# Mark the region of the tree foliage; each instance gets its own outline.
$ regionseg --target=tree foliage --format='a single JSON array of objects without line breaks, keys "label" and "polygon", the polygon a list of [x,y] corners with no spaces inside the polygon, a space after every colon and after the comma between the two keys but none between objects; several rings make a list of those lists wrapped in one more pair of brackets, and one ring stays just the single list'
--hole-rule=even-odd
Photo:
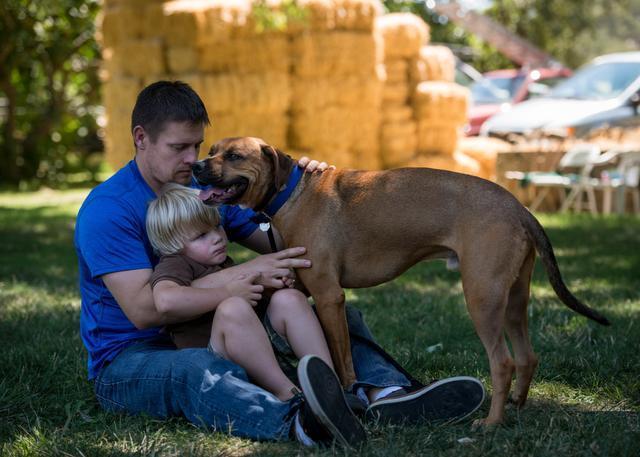
[{"label": "tree foliage", "polygon": [[[640,0],[592,0],[587,2],[580,0],[493,0],[490,7],[483,13],[547,52],[569,67],[576,68],[596,56],[610,52],[640,49]],[[385,0],[384,3],[389,11],[411,11],[422,16],[431,27],[431,41],[456,45],[469,51],[466,59],[479,69],[483,71],[500,68],[513,67],[514,64],[498,53],[494,48],[479,37],[472,36],[427,6],[432,2],[420,0]]]},{"label": "tree foliage", "polygon": [[90,152],[101,149],[96,121],[100,102],[99,82],[97,76],[99,50],[94,38],[94,20],[99,7],[99,0],[58,0],[52,1],[4,0],[0,3],[0,132],[0,182],[3,186],[39,182],[55,185],[65,181],[65,172],[92,169],[87,162]]}]

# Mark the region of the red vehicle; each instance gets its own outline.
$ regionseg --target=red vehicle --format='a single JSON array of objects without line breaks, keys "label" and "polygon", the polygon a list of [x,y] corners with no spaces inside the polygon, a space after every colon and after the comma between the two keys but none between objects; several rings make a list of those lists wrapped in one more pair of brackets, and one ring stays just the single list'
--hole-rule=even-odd
[{"label": "red vehicle", "polygon": [[512,104],[516,104],[528,99],[546,94],[551,87],[572,74],[570,69],[562,67],[540,68],[532,70],[518,69],[512,69],[498,70],[485,73],[483,79],[471,85],[472,101],[469,111],[469,122],[465,127],[465,134],[469,136],[478,135],[481,125],[489,118]]}]

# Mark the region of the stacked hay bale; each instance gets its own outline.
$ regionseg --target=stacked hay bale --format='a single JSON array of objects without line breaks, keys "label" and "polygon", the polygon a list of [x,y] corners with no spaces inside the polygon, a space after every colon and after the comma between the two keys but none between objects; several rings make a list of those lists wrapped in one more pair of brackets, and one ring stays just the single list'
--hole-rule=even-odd
[{"label": "stacked hay bale", "polygon": [[410,75],[410,65],[417,57],[423,44],[429,40],[429,31],[427,25],[418,17],[412,14],[404,13],[393,13],[378,18],[376,26],[384,52],[384,63],[386,76],[383,92],[382,117],[380,140],[380,152],[381,164],[386,168],[396,167],[406,165],[415,155],[418,141],[417,134],[417,127],[410,101],[412,91]]},{"label": "stacked hay bale", "polygon": [[[105,91],[107,160],[117,167],[131,157],[130,114],[137,92],[148,83],[159,79],[182,80],[190,84],[203,98],[212,121],[212,127],[206,131],[205,147],[224,136],[259,136],[285,150],[292,148],[343,167],[377,168],[379,164],[378,146],[381,80],[379,76],[379,50],[373,34],[374,19],[382,11],[378,0],[301,0],[297,3],[307,11],[304,24],[287,30],[258,32],[252,0],[223,1],[219,0],[105,0],[101,36],[105,61],[103,74]],[[275,11],[284,5],[277,0],[260,4]]]},{"label": "stacked hay bale", "polygon": [[166,2],[155,0],[126,2],[110,0],[105,3],[101,29],[105,60],[105,105],[107,120],[107,160],[116,166],[131,158],[129,119],[136,93],[147,84],[160,79],[181,80],[190,84],[203,99],[212,122],[205,139],[206,146],[225,136],[249,135],[262,137],[270,143],[286,146],[286,141],[291,90],[289,71],[290,62],[289,39],[285,32],[269,32],[258,34],[252,17],[252,1],[246,0],[229,2],[202,0],[178,0]]},{"label": "stacked hay bale", "polygon": [[443,46],[423,46],[420,51],[418,58],[412,63],[411,72],[412,79],[417,83],[413,96],[413,104],[418,126],[418,137],[417,156],[409,163],[413,166],[425,166],[445,169],[479,175],[481,168],[476,160],[457,151],[460,128],[466,123],[469,98],[469,90],[453,82],[455,74],[455,60],[451,51]]},{"label": "stacked hay bale", "polygon": [[307,27],[292,30],[292,84],[290,145],[294,150],[326,161],[342,168],[379,168],[378,142],[381,81],[379,74],[379,48],[374,40],[373,29],[374,21],[380,10],[380,3],[372,0],[304,0],[299,4],[307,10]]}]

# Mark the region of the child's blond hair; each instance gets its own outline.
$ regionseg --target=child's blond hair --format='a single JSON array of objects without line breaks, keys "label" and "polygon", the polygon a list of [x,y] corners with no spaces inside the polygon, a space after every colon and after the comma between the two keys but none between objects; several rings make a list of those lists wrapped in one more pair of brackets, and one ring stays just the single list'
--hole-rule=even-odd
[{"label": "child's blond hair", "polygon": [[160,255],[168,255],[177,253],[183,249],[190,236],[195,232],[209,232],[220,224],[220,217],[216,208],[204,204],[199,197],[199,191],[176,183],[168,183],[162,187],[157,199],[153,200],[149,205],[146,217],[146,223],[147,233],[152,246]]}]

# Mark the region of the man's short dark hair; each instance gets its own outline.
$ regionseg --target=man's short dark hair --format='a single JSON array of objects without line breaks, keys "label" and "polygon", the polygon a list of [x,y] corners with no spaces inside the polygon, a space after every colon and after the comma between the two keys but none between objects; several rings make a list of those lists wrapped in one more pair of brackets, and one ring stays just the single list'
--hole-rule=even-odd
[{"label": "man's short dark hair", "polygon": [[209,117],[203,102],[196,92],[186,83],[179,81],[157,81],[144,88],[139,94],[132,112],[131,130],[138,125],[142,126],[150,137],[152,141],[156,140],[166,122],[188,122],[195,124],[210,125]]}]

